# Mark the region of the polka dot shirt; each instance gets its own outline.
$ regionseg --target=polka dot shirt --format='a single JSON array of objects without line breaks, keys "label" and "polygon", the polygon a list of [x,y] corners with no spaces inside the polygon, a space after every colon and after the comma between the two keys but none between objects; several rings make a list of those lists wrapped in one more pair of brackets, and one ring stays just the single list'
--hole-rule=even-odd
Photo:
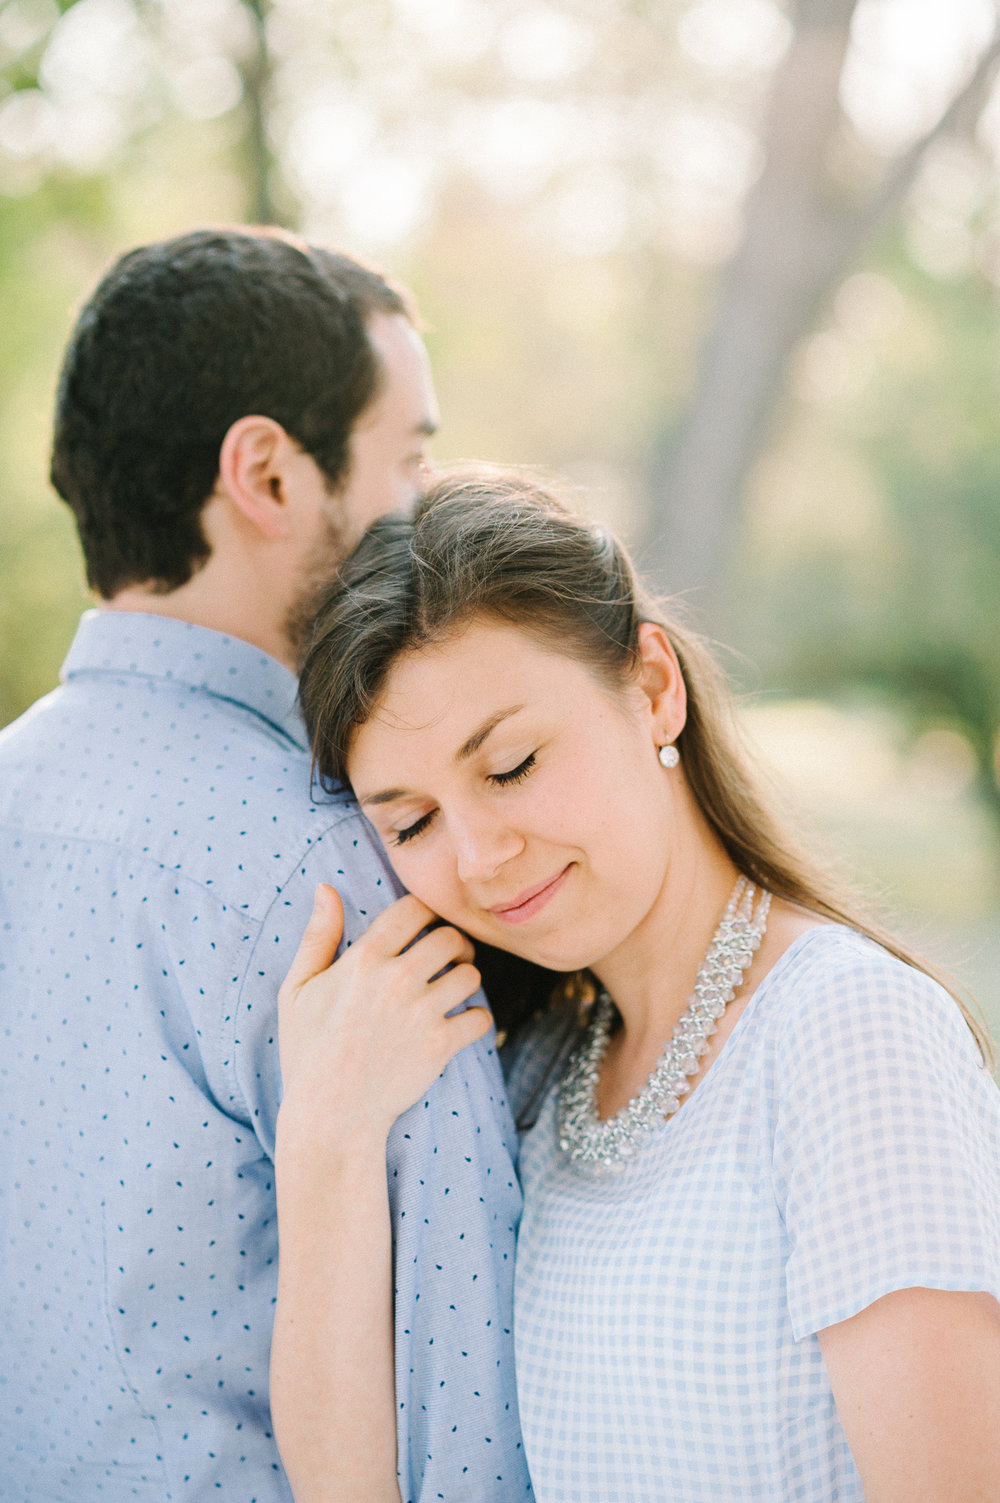
[{"label": "polka dot shirt", "polygon": [[[348,795],[309,802],[309,761],[290,672],[245,642],[160,616],[91,612],[82,621],[58,688],[0,736],[0,1450],[0,1500],[56,1503],[144,1499],[274,1503],[291,1498],[268,1422],[268,1359],[277,1259],[272,1151],[280,1089],[275,1010],[277,992],[311,910],[316,882],[332,881],[345,898],[348,943],[398,892],[380,848]],[[510,1500],[530,1496],[519,1432],[512,1370],[511,1287],[520,1195],[512,1163],[514,1136],[491,1038],[458,1055],[426,1097],[398,1122],[387,1149],[396,1267],[400,1487],[403,1500]]]}]

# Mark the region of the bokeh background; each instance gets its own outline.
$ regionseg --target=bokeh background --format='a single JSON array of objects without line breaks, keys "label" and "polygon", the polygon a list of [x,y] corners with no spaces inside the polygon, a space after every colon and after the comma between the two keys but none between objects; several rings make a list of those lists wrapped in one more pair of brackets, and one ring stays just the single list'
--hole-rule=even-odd
[{"label": "bokeh background", "polygon": [[580,506],[623,531],[657,588],[680,593],[707,633],[720,642],[761,755],[808,822],[906,936],[966,980],[1000,1031],[1000,105],[996,0],[0,0],[0,725],[52,686],[85,598],[72,528],[46,483],[49,420],[60,352],[79,302],[111,259],[130,245],[210,221],[278,221],[375,260],[417,290],[445,414],[437,455],[538,465],[569,477]]}]

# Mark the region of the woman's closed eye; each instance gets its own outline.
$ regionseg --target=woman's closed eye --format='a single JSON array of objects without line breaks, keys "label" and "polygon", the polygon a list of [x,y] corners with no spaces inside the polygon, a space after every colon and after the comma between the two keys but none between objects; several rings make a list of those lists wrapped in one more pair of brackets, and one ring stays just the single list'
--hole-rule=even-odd
[{"label": "woman's closed eye", "polygon": [[489,781],[495,785],[504,786],[520,782],[529,775],[535,765],[536,755],[533,751],[520,763],[515,767],[507,771],[495,773],[489,776]]},{"label": "woman's closed eye", "polygon": [[394,837],[391,843],[396,846],[401,846],[422,834],[429,826],[436,811],[430,811],[418,819],[412,824],[395,832]]},{"label": "woman's closed eye", "polygon": [[[536,762],[536,755],[533,751],[512,769],[487,775],[487,781],[498,787],[509,786],[523,781],[532,771]],[[437,811],[432,809],[409,825],[396,831],[392,839],[392,845],[402,846],[423,834],[429,827]]]}]

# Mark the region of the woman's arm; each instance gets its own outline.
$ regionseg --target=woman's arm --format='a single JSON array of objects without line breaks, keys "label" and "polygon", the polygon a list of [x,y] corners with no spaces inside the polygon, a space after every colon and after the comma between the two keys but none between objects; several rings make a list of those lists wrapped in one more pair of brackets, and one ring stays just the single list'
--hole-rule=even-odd
[{"label": "woman's arm", "polygon": [[279,1026],[284,1095],[278,1118],[276,1160],[280,1269],[271,1365],[271,1405],[276,1437],[297,1503],[397,1503],[391,1248],[385,1158],[387,1133],[396,1117],[421,1097],[454,1054],[489,1030],[490,1016],[479,1007],[448,1018],[444,1015],[474,994],[480,982],[468,940],[453,929],[439,927],[416,939],[434,916],[416,898],[405,897],[380,914],[365,935],[331,965],[342,931],[342,909],[333,888],[320,887],[312,919],[279,997]]},{"label": "woman's arm", "polygon": [[887,1294],[855,1316],[818,1333],[843,1428],[862,1479],[868,1503],[996,1503],[1000,1496],[1000,1304],[992,1295],[913,1288]]}]

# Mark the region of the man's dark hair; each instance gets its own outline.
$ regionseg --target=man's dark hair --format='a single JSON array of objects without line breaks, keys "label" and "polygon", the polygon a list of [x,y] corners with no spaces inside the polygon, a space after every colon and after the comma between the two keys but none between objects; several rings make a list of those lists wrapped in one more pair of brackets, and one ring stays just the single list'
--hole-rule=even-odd
[{"label": "man's dark hair", "polygon": [[104,277],[80,315],[66,354],[58,390],[51,475],[53,485],[76,516],[90,586],[107,599],[129,584],[152,582],[161,594],[185,584],[210,554],[200,515],[217,479],[221,444],[231,424],[255,413],[275,419],[316,463],[332,489],[345,477],[351,428],[377,391],[381,367],[366,333],[366,320],[375,312],[413,316],[404,294],[377,273],[350,259],[276,230],[206,229],[134,250],[121,258]]}]

